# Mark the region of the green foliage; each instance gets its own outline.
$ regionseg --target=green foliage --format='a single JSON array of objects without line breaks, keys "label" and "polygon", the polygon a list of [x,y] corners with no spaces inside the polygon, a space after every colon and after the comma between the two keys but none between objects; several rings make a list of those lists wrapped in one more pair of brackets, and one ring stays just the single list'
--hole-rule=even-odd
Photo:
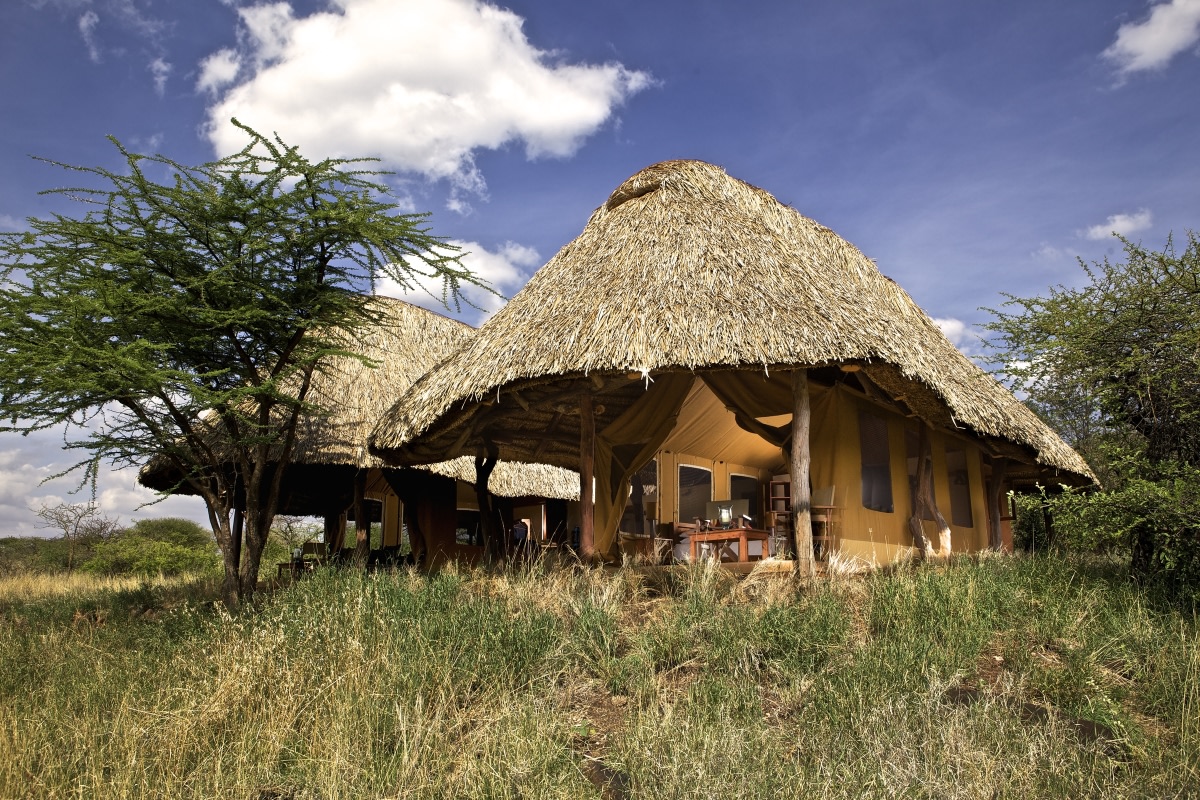
[{"label": "green foliage", "polygon": [[[66,572],[72,556],[69,542],[61,538],[50,539],[33,537],[6,537],[0,540],[0,575],[39,574]],[[91,553],[90,546],[83,546],[76,551],[75,558],[85,560]]]},{"label": "green foliage", "polygon": [[1010,298],[990,328],[998,335],[995,360],[1017,388],[1028,393],[1030,405],[1087,458],[1096,471],[1104,491],[1084,496],[1070,494],[1049,500],[1063,544],[1103,550],[1118,542],[1131,553],[1135,575],[1158,582],[1189,600],[1200,598],[1200,538],[1197,534],[1197,470],[1200,466],[1200,271],[1200,238],[1191,232],[1181,253],[1171,242],[1159,253],[1124,240],[1125,262],[1083,265],[1089,282],[1080,289],[1055,287],[1044,297]]},{"label": "green foliage", "polygon": [[62,165],[94,185],[53,191],[84,204],[83,216],[28,220],[28,232],[0,233],[0,401],[5,430],[33,431],[66,424],[70,438],[67,446],[85,453],[78,466],[93,481],[99,464],[140,465],[158,456],[208,505],[221,546],[230,549],[234,497],[245,497],[247,571],[227,575],[227,602],[237,603],[236,589],[252,593],[259,560],[279,499],[272,463],[289,463],[300,417],[325,412],[306,398],[312,375],[354,355],[347,349],[379,315],[366,296],[383,275],[410,289],[418,275],[443,281],[443,301],[456,303],[460,284],[479,282],[459,264],[455,249],[429,232],[424,216],[400,213],[387,188],[362,160],[308,160],[295,148],[239,125],[249,140],[241,152],[200,166],[184,166],[165,157],[134,154],[112,140],[124,162],[122,170]]},{"label": "green foliage", "polygon": [[214,573],[219,567],[220,562],[212,535],[193,521],[180,518],[158,518],[138,521],[133,526],[94,546],[92,556],[82,566],[82,570],[100,575],[123,575],[146,576]]},{"label": "green foliage", "polygon": [[220,562],[214,543],[210,542],[205,549],[197,549],[169,542],[138,535],[130,531],[95,546],[93,556],[80,567],[87,572],[103,575],[133,575],[144,576],[213,573],[219,568]]}]

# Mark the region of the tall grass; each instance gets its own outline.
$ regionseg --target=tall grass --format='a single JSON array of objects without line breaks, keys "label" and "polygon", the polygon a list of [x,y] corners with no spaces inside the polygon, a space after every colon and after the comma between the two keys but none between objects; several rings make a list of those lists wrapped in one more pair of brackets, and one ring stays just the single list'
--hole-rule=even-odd
[{"label": "tall grass", "polygon": [[88,612],[61,596],[4,606],[0,650],[0,797],[88,798],[599,797],[877,797],[1186,796],[1200,792],[1200,647],[1197,620],[1164,608],[1101,565],[1046,559],[986,559],[813,583],[753,575],[741,581],[710,565],[667,571],[550,570],[541,565],[502,574],[450,569],[435,576],[325,571],[268,596],[258,610],[235,616],[185,593],[139,586],[87,596]]}]

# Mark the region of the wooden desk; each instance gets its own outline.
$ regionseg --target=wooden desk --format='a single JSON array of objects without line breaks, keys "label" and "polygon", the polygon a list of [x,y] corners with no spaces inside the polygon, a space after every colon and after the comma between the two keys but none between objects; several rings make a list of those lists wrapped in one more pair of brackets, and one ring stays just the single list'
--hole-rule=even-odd
[{"label": "wooden desk", "polygon": [[692,561],[696,561],[698,556],[698,544],[703,543],[713,543],[719,546],[738,543],[738,562],[749,562],[748,541],[760,541],[763,548],[763,554],[760,559],[765,556],[768,546],[767,541],[770,535],[769,531],[745,528],[736,529],[719,529],[702,532],[698,531],[690,534],[690,551]]}]

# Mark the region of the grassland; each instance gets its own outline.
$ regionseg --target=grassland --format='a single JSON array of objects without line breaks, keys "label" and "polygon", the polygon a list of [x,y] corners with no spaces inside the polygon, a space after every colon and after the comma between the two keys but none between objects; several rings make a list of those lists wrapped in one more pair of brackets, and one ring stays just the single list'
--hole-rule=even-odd
[{"label": "grassland", "polygon": [[737,580],[715,568],[697,567],[671,572],[531,569],[497,574],[450,570],[438,574],[325,572],[267,595],[260,609],[232,617],[208,600],[211,587],[187,585],[75,586],[70,592],[0,585],[0,798],[233,798],[253,800],[398,797],[858,798],[1188,797],[1200,794],[1200,635],[1195,617],[1155,603],[1108,563],[992,558],[809,583],[758,576]]}]

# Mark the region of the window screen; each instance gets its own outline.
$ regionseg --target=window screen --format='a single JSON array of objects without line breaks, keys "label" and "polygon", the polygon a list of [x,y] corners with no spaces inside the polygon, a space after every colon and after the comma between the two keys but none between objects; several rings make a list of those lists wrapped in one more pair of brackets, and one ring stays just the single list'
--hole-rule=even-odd
[{"label": "window screen", "polygon": [[690,522],[696,518],[703,518],[706,512],[707,503],[712,499],[712,476],[710,470],[704,468],[687,465],[680,465],[679,470],[679,485],[678,489],[679,515],[679,522]]},{"label": "window screen", "polygon": [[973,519],[969,476],[965,450],[961,449],[946,449],[946,460],[950,492],[951,517],[953,525],[967,527],[973,527]]},{"label": "window screen", "polygon": [[472,546],[478,546],[483,545],[481,527],[481,516],[479,510],[465,509],[458,509],[457,514],[455,539],[458,544]]},{"label": "window screen", "polygon": [[891,513],[894,509],[893,504],[890,470],[890,456],[887,423],[885,419],[864,411],[860,411],[859,418],[860,442],[862,462],[862,500],[864,508]]},{"label": "window screen", "polygon": [[751,518],[757,523],[760,515],[760,482],[754,477],[734,474],[730,476],[730,500],[746,500],[749,506]]}]

